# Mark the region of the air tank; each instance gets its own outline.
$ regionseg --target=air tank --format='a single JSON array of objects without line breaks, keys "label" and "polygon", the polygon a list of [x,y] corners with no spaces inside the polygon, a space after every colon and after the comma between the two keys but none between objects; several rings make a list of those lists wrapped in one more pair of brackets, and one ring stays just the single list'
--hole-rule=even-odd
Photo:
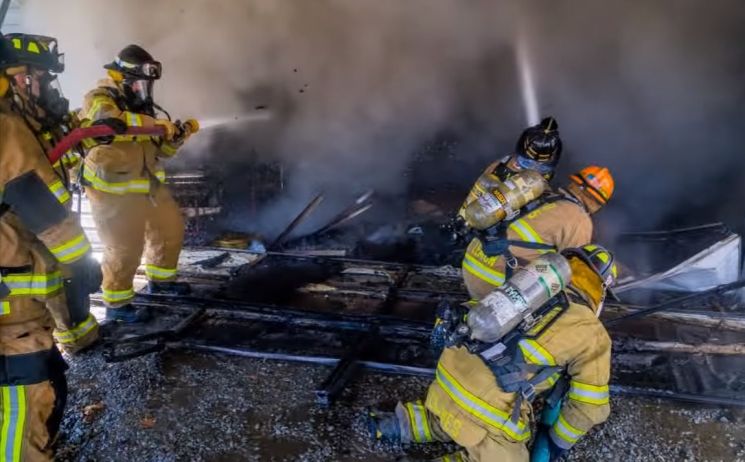
[{"label": "air tank", "polygon": [[560,253],[550,252],[539,257],[517,271],[504,285],[487,295],[468,313],[467,322],[472,339],[490,343],[496,342],[519,325],[522,320],[536,311],[565,288],[571,278],[571,271],[568,261]]},{"label": "air tank", "polygon": [[548,184],[541,174],[532,170],[525,170],[513,175],[508,180],[500,181],[491,173],[486,173],[480,177],[474,187],[477,191],[477,197],[468,204],[463,210],[462,215],[469,227],[479,230],[484,230],[493,226],[519,210],[528,203],[539,197],[547,189]]}]

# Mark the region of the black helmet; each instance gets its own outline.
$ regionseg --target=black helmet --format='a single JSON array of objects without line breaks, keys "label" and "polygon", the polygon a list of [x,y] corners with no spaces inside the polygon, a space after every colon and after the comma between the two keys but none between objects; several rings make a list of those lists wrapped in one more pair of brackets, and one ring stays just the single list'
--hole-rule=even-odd
[{"label": "black helmet", "polygon": [[15,65],[17,59],[15,55],[15,52],[9,40],[7,40],[4,36],[0,34],[0,69],[4,69]]},{"label": "black helmet", "polygon": [[519,157],[555,168],[559,161],[562,151],[562,142],[558,130],[558,123],[554,117],[549,116],[545,118],[538,124],[527,128],[523,132],[517,142],[516,149],[516,153]]},{"label": "black helmet", "polygon": [[113,62],[104,65],[104,68],[122,73],[125,79],[141,79],[156,80],[160,78],[162,68],[161,63],[155,60],[148,52],[138,45],[132,44],[121,50]]},{"label": "black helmet", "polygon": [[[39,122],[45,130],[52,129],[66,122],[69,115],[69,101],[64,97],[56,74],[64,72],[64,54],[59,52],[56,38],[40,35],[14,33],[5,35],[2,46],[0,65],[4,68],[16,68],[27,67],[26,73],[19,69],[18,73],[24,73],[27,79],[31,79],[30,67],[43,73],[36,76],[39,84],[39,94],[33,94],[30,84],[26,88],[26,102],[17,102],[21,107],[22,112]],[[15,89],[16,94],[21,90]]]},{"label": "black helmet", "polygon": [[8,66],[20,66],[25,65],[48,71],[55,74],[64,72],[65,67],[64,62],[64,54],[59,53],[57,39],[52,37],[37,35],[18,33],[12,33],[5,36],[9,44],[15,53],[14,61]]}]

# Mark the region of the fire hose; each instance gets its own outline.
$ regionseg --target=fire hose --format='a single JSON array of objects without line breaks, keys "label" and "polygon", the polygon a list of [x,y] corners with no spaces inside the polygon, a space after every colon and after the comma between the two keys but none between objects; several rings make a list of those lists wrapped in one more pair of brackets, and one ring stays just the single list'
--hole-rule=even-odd
[{"label": "fire hose", "polygon": [[[135,136],[139,135],[150,136],[165,136],[165,130],[163,126],[140,127],[128,127],[126,131],[122,133],[118,133],[112,128],[106,125],[95,125],[95,126],[76,128],[56,143],[55,145],[47,154],[50,163],[54,164],[68,151],[82,142],[86,139],[91,139],[118,136]],[[194,120],[189,120],[183,123],[176,121],[177,131],[175,139],[183,137],[188,133],[196,133],[199,129],[199,124]]]}]

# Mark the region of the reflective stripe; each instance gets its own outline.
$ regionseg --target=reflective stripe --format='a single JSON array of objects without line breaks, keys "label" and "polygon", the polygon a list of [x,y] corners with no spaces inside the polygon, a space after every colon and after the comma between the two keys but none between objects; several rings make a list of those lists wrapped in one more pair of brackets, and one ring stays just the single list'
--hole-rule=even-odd
[{"label": "reflective stripe", "polygon": [[54,337],[57,342],[64,344],[70,344],[85,336],[97,326],[97,321],[90,313],[86,319],[72,329],[63,331],[54,331]]},{"label": "reflective stripe", "polygon": [[104,105],[108,105],[115,108],[116,106],[115,102],[109,97],[104,95],[100,95],[93,98],[90,109],[88,111],[85,118],[94,121],[103,117],[99,117],[99,113]]},{"label": "reflective stripe", "polygon": [[525,358],[529,360],[530,363],[534,364],[551,366],[555,366],[556,362],[552,355],[536,341],[529,339],[521,339],[518,344]]},{"label": "reflective stripe", "polygon": [[147,194],[150,190],[150,181],[147,179],[137,179],[124,182],[108,182],[98,177],[92,169],[85,165],[83,169],[83,176],[91,185],[95,189],[100,191],[114,194],[141,193]]},{"label": "reflective stripe", "polygon": [[161,183],[165,183],[166,179],[166,174],[164,170],[162,169],[160,169],[155,172],[155,176]]},{"label": "reflective stripe", "polygon": [[503,285],[505,281],[505,274],[488,267],[482,263],[474,256],[466,252],[462,265],[462,268],[478,278],[492,285],[499,286]]},{"label": "reflective stripe", "polygon": [[111,290],[102,289],[103,298],[105,302],[121,302],[126,301],[133,298],[135,294],[133,288],[128,289],[115,291]]},{"label": "reflective stripe", "polygon": [[160,146],[160,150],[165,154],[168,155],[172,155],[176,153],[178,149],[178,148],[174,146],[169,143],[165,142]]},{"label": "reflective stripe", "polygon": [[450,454],[442,456],[441,458],[435,459],[435,461],[446,462],[464,462],[464,460],[461,452],[457,452],[459,453]]},{"label": "reflective stripe", "polygon": [[159,267],[152,265],[146,265],[145,269],[146,271],[146,275],[148,279],[154,279],[159,280],[170,279],[175,277],[177,273],[177,268],[165,268]]},{"label": "reflective stripe", "polygon": [[1,301],[0,304],[0,316],[10,314],[10,302],[8,301]]},{"label": "reflective stripe", "polygon": [[412,429],[412,433],[414,437],[414,441],[421,443],[434,441],[431,434],[429,423],[427,417],[427,411],[421,401],[418,401],[413,403],[406,403],[405,407],[406,407],[409,417],[410,425]]},{"label": "reflective stripe", "polygon": [[503,411],[494,407],[480,399],[468,391],[453,378],[445,369],[441,364],[438,364],[436,375],[436,382],[457,405],[466,412],[481,421],[492,427],[502,431],[511,437],[519,441],[523,441],[530,438],[530,429],[521,421],[516,425],[510,421],[510,415]]},{"label": "reflective stripe", "polygon": [[[517,234],[518,234],[523,241],[528,242],[542,244],[546,244],[539,235],[523,218],[516,220],[510,224],[509,228]],[[551,250],[548,249],[534,249],[539,253],[545,253]]]},{"label": "reflective stripe", "polygon": [[129,127],[139,127],[143,126],[142,118],[139,114],[127,111],[125,111],[126,118],[126,122]]},{"label": "reflective stripe", "polygon": [[90,245],[85,235],[81,234],[65,243],[57,247],[50,249],[51,251],[60,262],[65,263],[72,262],[90,250]]},{"label": "reflective stripe", "polygon": [[58,271],[46,274],[35,274],[31,273],[11,274],[4,277],[3,281],[10,290],[10,296],[39,295],[48,295],[62,289],[63,283],[61,273]]},{"label": "reflective stripe", "polygon": [[49,190],[53,193],[59,202],[64,204],[66,202],[70,200],[70,196],[67,190],[61,181],[57,180],[52,183],[48,185]]},{"label": "reflective stripe", "polygon": [[78,164],[79,160],[78,156],[71,151],[67,151],[62,157],[61,159],[62,165],[69,168]]},{"label": "reflective stripe", "polygon": [[573,400],[589,404],[600,405],[608,404],[609,400],[609,388],[607,385],[601,386],[590,385],[575,381],[571,381],[568,397]]},{"label": "reflective stripe", "polygon": [[563,415],[559,414],[559,418],[550,430],[550,435],[553,441],[560,447],[564,449],[570,449],[586,432],[580,430],[574,427],[567,422]]},{"label": "reflective stripe", "polygon": [[2,449],[0,461],[5,462],[16,462],[21,461],[21,451],[27,410],[26,407],[26,399],[25,386],[6,386],[2,387],[2,426],[0,429],[0,445]]}]

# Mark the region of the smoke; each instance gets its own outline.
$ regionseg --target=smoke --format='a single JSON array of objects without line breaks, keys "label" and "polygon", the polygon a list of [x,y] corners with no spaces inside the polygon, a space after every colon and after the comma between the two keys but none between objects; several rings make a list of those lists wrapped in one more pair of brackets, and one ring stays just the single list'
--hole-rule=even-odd
[{"label": "smoke", "polygon": [[[743,24],[745,9],[738,0],[723,0],[703,6],[696,0],[629,2],[560,1],[364,0],[272,1],[132,0],[125,2],[26,0],[24,14],[26,31],[58,36],[68,62],[62,84],[74,105],[102,74],[101,66],[130,41],[142,45],[164,64],[164,77],[156,88],[158,101],[176,116],[216,120],[246,116],[262,111],[271,115],[264,121],[241,121],[199,134],[189,152],[203,163],[234,165],[236,173],[250,152],[281,160],[291,178],[286,195],[258,219],[281,225],[320,189],[342,202],[370,186],[389,195],[403,194],[414,177],[461,185],[460,198],[485,164],[509,152],[528,118],[522,96],[531,94],[520,82],[533,79],[538,112],[557,116],[565,147],[563,174],[590,163],[610,166],[616,178],[616,197],[601,215],[600,230],[645,229],[673,222],[698,221],[686,212],[695,209],[701,219],[731,218],[721,211],[741,215],[736,199],[724,189],[740,183],[718,181],[724,173],[741,172],[739,133],[745,119]],[[444,133],[457,141],[455,160],[428,171],[412,169],[413,155]],[[517,42],[522,35],[520,58],[530,65],[516,68]]]}]

